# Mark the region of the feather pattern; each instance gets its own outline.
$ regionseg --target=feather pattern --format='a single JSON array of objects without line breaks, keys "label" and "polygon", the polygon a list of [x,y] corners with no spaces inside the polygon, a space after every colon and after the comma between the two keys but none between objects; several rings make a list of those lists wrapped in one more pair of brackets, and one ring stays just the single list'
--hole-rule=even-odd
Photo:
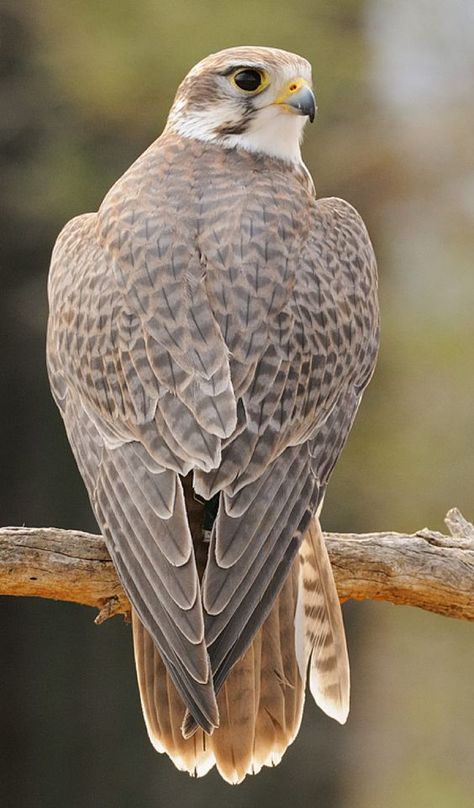
[{"label": "feather pattern", "polygon": [[[301,675],[305,678],[308,661],[310,661],[310,690],[317,704],[329,715],[344,724],[349,711],[349,700],[350,680],[348,655],[340,605],[326,548],[318,520],[316,517],[310,524],[300,551],[300,576],[296,626],[296,645],[299,650],[299,663]],[[303,614],[297,615],[301,609]]]},{"label": "feather pattern", "polygon": [[241,782],[247,774],[259,772],[263,766],[275,766],[299,731],[304,701],[304,679],[301,675],[296,654],[294,624],[299,587],[299,558],[293,566],[268,616],[244,655],[233,667],[218,696],[220,724],[211,736],[205,734],[184,711],[184,705],[153,641],[136,614],[132,612],[135,657],[143,710],[149,737],[157,751],[167,753],[178,768],[198,777],[204,775],[215,765],[223,778],[233,784]]},{"label": "feather pattern", "polygon": [[[311,688],[323,706],[348,700],[330,689],[337,684],[344,693],[344,651],[331,574],[320,538],[310,527],[373,370],[379,342],[375,259],[364,224],[354,209],[341,199],[315,199],[312,183],[303,165],[205,139],[189,139],[174,128],[175,109],[166,130],[110,190],[97,213],[78,217],[65,226],[54,248],[49,283],[48,367],[52,388],[98,521],[134,611],[134,638],[142,700],[150,734],[186,769],[202,773],[214,762],[231,782],[279,758],[299,722],[307,657],[311,656]],[[205,544],[191,488],[218,510],[209,544]],[[297,653],[288,639],[300,604],[312,628]],[[307,62],[262,48],[263,63],[308,70]],[[189,93],[204,74],[198,71],[179,91]],[[233,770],[226,750],[236,745],[241,722],[247,733],[232,753]],[[210,71],[229,62],[218,54],[208,62]],[[299,568],[316,600],[305,599]],[[329,672],[328,647],[341,656]],[[268,673],[274,664],[279,685]],[[180,728],[187,708],[184,735]],[[324,638],[332,626],[331,643]]]}]

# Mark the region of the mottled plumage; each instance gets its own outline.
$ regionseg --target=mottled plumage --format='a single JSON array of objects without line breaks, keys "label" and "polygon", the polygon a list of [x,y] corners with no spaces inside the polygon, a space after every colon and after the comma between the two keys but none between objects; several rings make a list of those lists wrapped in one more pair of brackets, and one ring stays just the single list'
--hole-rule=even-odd
[{"label": "mottled plumage", "polygon": [[[179,767],[201,775],[216,763],[224,778],[237,783],[248,773],[278,760],[297,732],[302,711],[307,661],[311,658],[311,691],[323,708],[343,722],[347,714],[349,684],[347,654],[337,594],[317,520],[328,479],[346,439],[375,363],[378,339],[375,260],[366,230],[357,212],[342,199],[315,199],[312,182],[299,157],[299,137],[310,99],[308,63],[294,55],[270,49],[239,48],[211,56],[193,69],[179,90],[165,132],[114,185],[97,212],[72,219],[58,238],[51,263],[48,364],[52,388],[97,519],[120,577],[132,603],[135,652],[143,708],[150,737],[159,751],[167,751]],[[248,97],[232,84],[233,71],[246,67],[270,77],[268,88]],[[271,138],[280,123],[290,145]]]}]

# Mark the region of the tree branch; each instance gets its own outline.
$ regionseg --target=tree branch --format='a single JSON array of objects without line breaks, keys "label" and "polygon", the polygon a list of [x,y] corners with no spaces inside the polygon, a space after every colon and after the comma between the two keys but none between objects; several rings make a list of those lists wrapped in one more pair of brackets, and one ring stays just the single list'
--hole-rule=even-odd
[{"label": "tree branch", "polygon": [[[351,534],[326,533],[325,537],[341,600],[381,600],[420,607],[441,614],[474,621],[474,527],[455,509],[451,509],[445,520],[451,535],[445,535],[425,529],[412,535],[395,533]],[[119,582],[102,537],[82,532],[50,528],[31,528],[7,527],[0,530],[0,594],[44,597],[95,606],[100,610],[95,622],[101,622],[116,613],[129,614],[130,604]]]}]

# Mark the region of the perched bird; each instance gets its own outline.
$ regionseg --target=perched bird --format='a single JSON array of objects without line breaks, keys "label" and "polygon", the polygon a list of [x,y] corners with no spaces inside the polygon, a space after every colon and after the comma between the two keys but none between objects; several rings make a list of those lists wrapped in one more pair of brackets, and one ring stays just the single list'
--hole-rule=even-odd
[{"label": "perched bird", "polygon": [[304,124],[316,114],[310,66],[304,58],[281,50],[253,46],[232,48],[207,57],[191,70],[178,89],[164,132],[112,187],[97,212],[78,216],[66,225],[54,246],[49,281],[48,367],[52,389],[96,517],[131,605],[136,664],[143,711],[150,739],[158,751],[166,751],[178,768],[200,776],[214,766],[232,784],[278,761],[299,730],[308,668],[311,693],[323,710],[344,723],[349,703],[349,666],[339,601],[318,520],[328,479],[347,438],[363,392],[373,372],[379,337],[376,266],[370,239],[359,215],[347,202],[336,198],[316,199],[312,180],[301,159],[300,145]]}]

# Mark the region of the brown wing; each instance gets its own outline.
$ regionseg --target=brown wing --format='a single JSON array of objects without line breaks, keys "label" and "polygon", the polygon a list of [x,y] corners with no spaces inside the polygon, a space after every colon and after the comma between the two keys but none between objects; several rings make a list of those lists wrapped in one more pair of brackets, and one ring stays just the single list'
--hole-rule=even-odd
[{"label": "brown wing", "polygon": [[[144,329],[138,332],[104,250],[98,243],[96,215],[76,218],[61,235],[53,256],[50,284],[51,313],[48,337],[48,363],[52,387],[63,416],[67,432],[99,523],[124,586],[142,622],[157,644],[183,700],[208,732],[219,722],[206,644],[199,582],[179,472],[187,468],[194,451],[193,465],[209,468],[219,447],[216,436],[200,430],[194,419],[187,443],[178,432],[191,429],[184,403],[176,432],[168,434],[160,402],[169,394],[153,371],[144,346]],[[181,440],[179,453],[173,449]],[[162,375],[169,372],[169,363]]]},{"label": "brown wing", "polygon": [[[349,390],[359,391],[370,375],[376,351],[375,271],[371,246],[361,220],[349,205],[336,199],[315,203],[303,179],[281,163],[204,144],[163,139],[146,152],[110,192],[98,214],[75,219],[61,235],[53,257],[50,287],[49,367],[52,385],[97,517],[132,603],[161,653],[169,672],[196,721],[208,731],[218,722],[215,694],[260,626],[285,579],[353,418],[341,418]],[[193,469],[196,491],[207,498],[220,491],[220,503],[203,584],[202,601],[180,480]],[[341,424],[342,433],[322,441],[329,418]],[[215,680],[210,677],[208,650]]]},{"label": "brown wing", "polygon": [[247,389],[242,394],[246,427],[223,449],[221,465],[217,471],[196,474],[201,489],[209,495],[221,487],[223,491],[203,583],[203,602],[206,614],[206,634],[217,692],[268,612],[323,495],[330,474],[346,440],[364,388],[372,374],[378,346],[378,320],[375,259],[366,230],[354,208],[339,199],[327,199],[314,204],[311,231],[300,254],[290,287],[291,293],[284,307],[269,319],[268,339]]}]

